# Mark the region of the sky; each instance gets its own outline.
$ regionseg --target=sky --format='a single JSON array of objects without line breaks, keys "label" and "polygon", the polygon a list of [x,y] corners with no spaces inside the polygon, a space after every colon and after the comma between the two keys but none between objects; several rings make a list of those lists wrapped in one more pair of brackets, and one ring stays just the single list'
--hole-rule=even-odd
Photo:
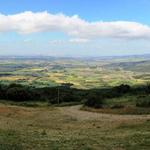
[{"label": "sky", "polygon": [[58,56],[100,56],[133,55],[146,54],[150,53],[150,0],[79,0],[12,0],[14,1],[6,0],[4,1],[0,1],[0,55],[35,55]]}]

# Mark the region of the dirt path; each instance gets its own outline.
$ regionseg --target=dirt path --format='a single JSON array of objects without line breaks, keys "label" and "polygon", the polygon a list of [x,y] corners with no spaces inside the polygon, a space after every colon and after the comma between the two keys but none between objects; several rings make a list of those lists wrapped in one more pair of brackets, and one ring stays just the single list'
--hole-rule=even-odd
[{"label": "dirt path", "polygon": [[59,108],[62,114],[69,116],[73,118],[75,118],[82,121],[83,120],[96,120],[111,121],[115,121],[122,120],[120,121],[133,120],[150,120],[150,115],[123,115],[109,114],[105,114],[101,113],[91,112],[81,110],[79,109],[83,106],[79,105],[77,106],[63,107]]},{"label": "dirt path", "polygon": [[[137,121],[144,120],[150,120],[150,115],[126,115],[108,114],[100,113],[84,111],[79,108],[83,107],[80,105],[74,106],[58,107],[54,109],[50,108],[31,108],[15,106],[12,106],[0,104],[0,114],[3,116],[18,116],[31,117],[35,114],[36,117],[39,112],[39,115],[47,116],[47,114],[49,114],[48,116],[52,116],[52,114],[56,114],[72,118],[73,119],[75,119],[79,121],[100,121],[109,122],[122,121],[126,121],[139,120]],[[53,112],[55,113],[52,113]]]}]

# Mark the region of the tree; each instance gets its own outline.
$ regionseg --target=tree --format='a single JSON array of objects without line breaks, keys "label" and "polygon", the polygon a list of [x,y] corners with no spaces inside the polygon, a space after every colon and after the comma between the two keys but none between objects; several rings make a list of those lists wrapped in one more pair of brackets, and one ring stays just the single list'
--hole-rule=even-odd
[{"label": "tree", "polygon": [[13,88],[9,88],[6,93],[7,97],[7,99],[13,100],[16,101],[21,101],[30,100],[30,95],[28,91],[26,91],[28,90],[21,87],[15,87]]},{"label": "tree", "polygon": [[103,101],[103,97],[94,95],[94,94],[90,95],[89,94],[87,101],[85,102],[85,106],[97,108],[102,108],[104,103]]}]

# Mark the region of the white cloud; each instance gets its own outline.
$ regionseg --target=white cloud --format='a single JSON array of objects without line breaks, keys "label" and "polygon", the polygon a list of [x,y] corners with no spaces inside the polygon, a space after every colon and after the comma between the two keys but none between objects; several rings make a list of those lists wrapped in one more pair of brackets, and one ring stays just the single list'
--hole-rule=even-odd
[{"label": "white cloud", "polygon": [[76,38],[72,38],[74,39],[70,39],[69,42],[72,43],[85,43],[89,42],[89,39]]},{"label": "white cloud", "polygon": [[0,14],[0,32],[16,32],[22,34],[28,34],[36,32],[62,32],[74,38],[72,41],[81,42],[85,42],[85,40],[87,40],[101,38],[107,37],[108,38],[150,38],[150,26],[141,24],[136,22],[119,21],[111,22],[89,22],[82,19],[76,15],[70,17],[63,14],[51,14],[47,12],[40,12],[34,13],[29,11],[21,13],[17,14],[11,15],[6,15]]}]

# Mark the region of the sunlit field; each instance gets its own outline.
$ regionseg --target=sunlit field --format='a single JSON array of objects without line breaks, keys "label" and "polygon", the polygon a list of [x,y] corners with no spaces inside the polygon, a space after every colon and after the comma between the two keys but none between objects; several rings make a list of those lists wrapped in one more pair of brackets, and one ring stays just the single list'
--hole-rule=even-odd
[{"label": "sunlit field", "polygon": [[150,61],[146,59],[144,62],[142,58],[133,59],[131,62],[129,58],[113,58],[112,60],[106,59],[94,58],[96,59],[90,58],[85,58],[80,59],[74,58],[53,58],[35,58],[34,59],[30,58],[13,58],[5,59],[0,61],[0,81],[7,84],[10,83],[17,83],[27,85],[37,86],[41,87],[48,86],[55,86],[59,85],[63,83],[72,83],[74,87],[84,89],[93,88],[110,87],[115,86],[121,84],[125,84],[136,85],[145,83],[149,81],[149,67]]}]

